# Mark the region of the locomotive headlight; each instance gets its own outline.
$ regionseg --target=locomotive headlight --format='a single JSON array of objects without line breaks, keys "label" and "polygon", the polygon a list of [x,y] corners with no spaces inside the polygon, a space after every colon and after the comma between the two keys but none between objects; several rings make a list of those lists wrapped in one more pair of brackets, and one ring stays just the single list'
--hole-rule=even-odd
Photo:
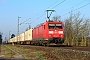
[{"label": "locomotive headlight", "polygon": [[49,34],[53,34],[53,31],[49,31]]},{"label": "locomotive headlight", "polygon": [[60,31],[57,33],[62,34],[63,34],[63,31]]}]

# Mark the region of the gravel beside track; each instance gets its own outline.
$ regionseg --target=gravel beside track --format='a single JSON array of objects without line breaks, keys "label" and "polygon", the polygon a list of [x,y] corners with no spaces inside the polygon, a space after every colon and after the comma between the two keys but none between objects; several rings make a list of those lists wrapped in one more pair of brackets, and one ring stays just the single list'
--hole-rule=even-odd
[{"label": "gravel beside track", "polygon": [[53,60],[51,59],[56,60],[73,60],[71,59],[76,60],[89,60],[90,58],[90,47],[47,47],[39,46],[25,45],[19,45],[26,49],[30,49],[38,51],[44,51],[45,53],[45,54],[49,60]]}]

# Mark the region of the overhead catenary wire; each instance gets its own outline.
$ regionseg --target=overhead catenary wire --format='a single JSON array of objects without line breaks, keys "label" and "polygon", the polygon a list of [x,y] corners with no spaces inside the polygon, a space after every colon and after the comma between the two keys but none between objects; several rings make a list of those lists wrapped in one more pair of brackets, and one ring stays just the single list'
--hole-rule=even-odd
[{"label": "overhead catenary wire", "polygon": [[45,15],[45,13],[43,14],[39,17],[31,22],[32,23],[40,18]]},{"label": "overhead catenary wire", "polygon": [[88,0],[84,0],[75,5],[62,11],[60,12],[63,12],[75,7],[85,2],[86,1]]},{"label": "overhead catenary wire", "polygon": [[[43,14],[31,22],[32,23],[40,18],[45,15],[45,13]],[[59,1],[60,0],[56,0],[55,2],[50,5],[47,9],[54,5],[55,3]],[[37,14],[40,15],[40,14],[41,13]],[[34,18],[34,17],[33,16],[33,18]]]},{"label": "overhead catenary wire", "polygon": [[[64,0],[62,1],[53,7],[52,9],[56,8],[58,6],[66,0]],[[45,15],[45,13],[43,14],[32,22],[32,23],[40,18]],[[56,0],[56,2],[57,2],[57,1]]]},{"label": "overhead catenary wire", "polygon": [[[61,12],[69,10],[71,8],[73,8],[85,2],[86,1],[88,0],[84,0],[75,5],[62,11]],[[52,9],[65,1],[66,0],[63,0],[63,1],[52,8]],[[56,13],[58,14],[57,11]],[[68,11],[68,13],[69,13],[69,12]],[[66,14],[67,14],[67,13],[66,12]]]},{"label": "overhead catenary wire", "polygon": [[[55,2],[50,5],[50,6],[45,9],[47,9],[54,5],[55,3],[59,1],[60,0],[56,0]],[[43,11],[39,13],[36,15],[36,16],[41,14],[43,12],[45,11]],[[34,15],[33,19],[35,17]],[[44,14],[42,14],[42,15],[43,15]]]},{"label": "overhead catenary wire", "polygon": [[[50,5],[47,9],[49,8],[59,1],[60,0],[56,0],[55,2]],[[32,19],[30,18],[21,23],[22,24],[26,22],[26,21]],[[42,16],[46,14],[42,14],[41,16],[36,19],[38,19]],[[35,16],[40,15],[40,13],[38,14]],[[43,12],[42,10],[41,14]],[[36,16],[32,17],[33,18]],[[33,22],[36,20],[32,21]]]},{"label": "overhead catenary wire", "polygon": [[31,18],[28,19],[24,21],[25,22],[20,23],[20,25],[25,23],[27,21],[31,19]]},{"label": "overhead catenary wire", "polygon": [[[40,18],[45,15],[45,13],[43,14],[31,22],[32,23],[39,19]],[[88,0],[85,0],[77,4],[72,7],[70,8],[75,8],[74,7],[79,5],[84,2]],[[55,8],[65,1],[66,0],[64,0],[52,8],[53,10]],[[56,1],[52,4],[51,3],[51,7],[53,5],[57,2],[58,2],[58,0]],[[78,10],[77,9],[83,8],[81,7],[79,8],[78,8],[72,11]],[[62,16],[69,14],[69,12],[63,15]],[[66,10],[71,9],[69,8],[67,9]],[[50,7],[49,5],[48,9]],[[38,15],[40,15],[39,13]],[[64,10],[64,11],[65,11],[65,10]]]},{"label": "overhead catenary wire", "polygon": [[53,4],[51,4],[48,8],[52,6],[60,0],[56,0]]},{"label": "overhead catenary wire", "polygon": [[[72,11],[72,12],[80,9],[88,5],[90,5],[90,3],[87,4],[82,6],[73,10]],[[44,12],[43,14],[31,22],[32,23],[39,19],[40,18],[46,14]],[[60,5],[62,3],[66,1],[64,0],[52,8],[53,9]],[[77,4],[70,8],[75,8],[73,7],[77,6],[86,1],[86,0],[83,1]],[[67,13],[63,15],[60,16],[64,16],[70,13],[69,11],[68,13]],[[27,19],[27,20],[23,22],[23,23],[27,21],[28,20],[30,19]],[[59,0],[57,0],[57,1],[58,1]],[[49,7],[48,6],[48,8],[49,8]],[[39,15],[39,14],[38,13],[38,15]],[[27,22],[27,24],[28,24],[28,23]]]},{"label": "overhead catenary wire", "polygon": [[86,4],[72,11],[74,11],[80,9],[90,4],[89,2],[88,4]]},{"label": "overhead catenary wire", "polygon": [[[76,9],[72,10],[72,12],[82,8],[88,5],[90,5],[90,3],[89,3],[87,4],[86,4]],[[68,13],[67,13],[61,16],[64,16],[70,13],[69,11]]]},{"label": "overhead catenary wire", "polygon": [[[28,19],[18,25],[26,24],[30,24],[32,23],[27,23],[25,22],[31,19],[30,17],[29,19]],[[22,30],[23,30],[23,29],[22,28]]]},{"label": "overhead catenary wire", "polygon": [[[80,9],[90,4],[89,2],[88,4],[86,4],[80,7],[73,10],[72,11],[72,12]],[[84,2],[88,0],[85,0],[77,4],[72,7],[70,8],[72,8],[79,5]],[[70,13],[69,11],[68,13],[67,13],[63,15],[60,16],[64,16]],[[63,0],[62,2],[64,2]],[[57,5],[58,5],[58,4],[57,3]]]},{"label": "overhead catenary wire", "polygon": [[[52,6],[60,0],[57,0],[48,7],[46,9],[50,8]],[[36,16],[39,15],[40,15],[40,13],[36,15]],[[41,13],[44,12],[43,10]],[[43,15],[43,14],[42,13],[42,15]],[[35,16],[34,16],[34,17],[35,17]]]},{"label": "overhead catenary wire", "polygon": [[55,8],[64,2],[66,1],[64,0],[62,1],[52,8],[53,10]]}]

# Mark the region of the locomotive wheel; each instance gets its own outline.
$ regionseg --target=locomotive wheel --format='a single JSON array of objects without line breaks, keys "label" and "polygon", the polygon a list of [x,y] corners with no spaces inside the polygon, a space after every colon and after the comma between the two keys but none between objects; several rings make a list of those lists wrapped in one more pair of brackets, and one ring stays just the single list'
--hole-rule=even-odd
[{"label": "locomotive wheel", "polygon": [[50,44],[49,40],[46,45],[48,48]]},{"label": "locomotive wheel", "polygon": [[47,45],[47,47],[51,44],[49,43],[51,42],[47,41],[48,42],[43,44],[45,48]]},{"label": "locomotive wheel", "polygon": [[48,47],[50,45],[48,44],[43,44],[44,47]]},{"label": "locomotive wheel", "polygon": [[48,48],[50,44],[47,44],[47,46]]},{"label": "locomotive wheel", "polygon": [[58,43],[58,39],[56,39],[55,42],[56,45]]},{"label": "locomotive wheel", "polygon": [[44,47],[46,47],[46,44],[44,44]]}]

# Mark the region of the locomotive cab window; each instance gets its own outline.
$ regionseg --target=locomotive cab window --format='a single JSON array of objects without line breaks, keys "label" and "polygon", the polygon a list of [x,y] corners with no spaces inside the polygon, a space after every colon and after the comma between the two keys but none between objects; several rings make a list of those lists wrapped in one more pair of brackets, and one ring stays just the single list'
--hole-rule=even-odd
[{"label": "locomotive cab window", "polygon": [[50,24],[48,25],[49,29],[51,29],[55,28],[55,24]]},{"label": "locomotive cab window", "polygon": [[56,24],[56,28],[62,29],[62,24]]},{"label": "locomotive cab window", "polygon": [[48,25],[49,29],[58,28],[58,29],[62,29],[62,24],[50,24]]}]

